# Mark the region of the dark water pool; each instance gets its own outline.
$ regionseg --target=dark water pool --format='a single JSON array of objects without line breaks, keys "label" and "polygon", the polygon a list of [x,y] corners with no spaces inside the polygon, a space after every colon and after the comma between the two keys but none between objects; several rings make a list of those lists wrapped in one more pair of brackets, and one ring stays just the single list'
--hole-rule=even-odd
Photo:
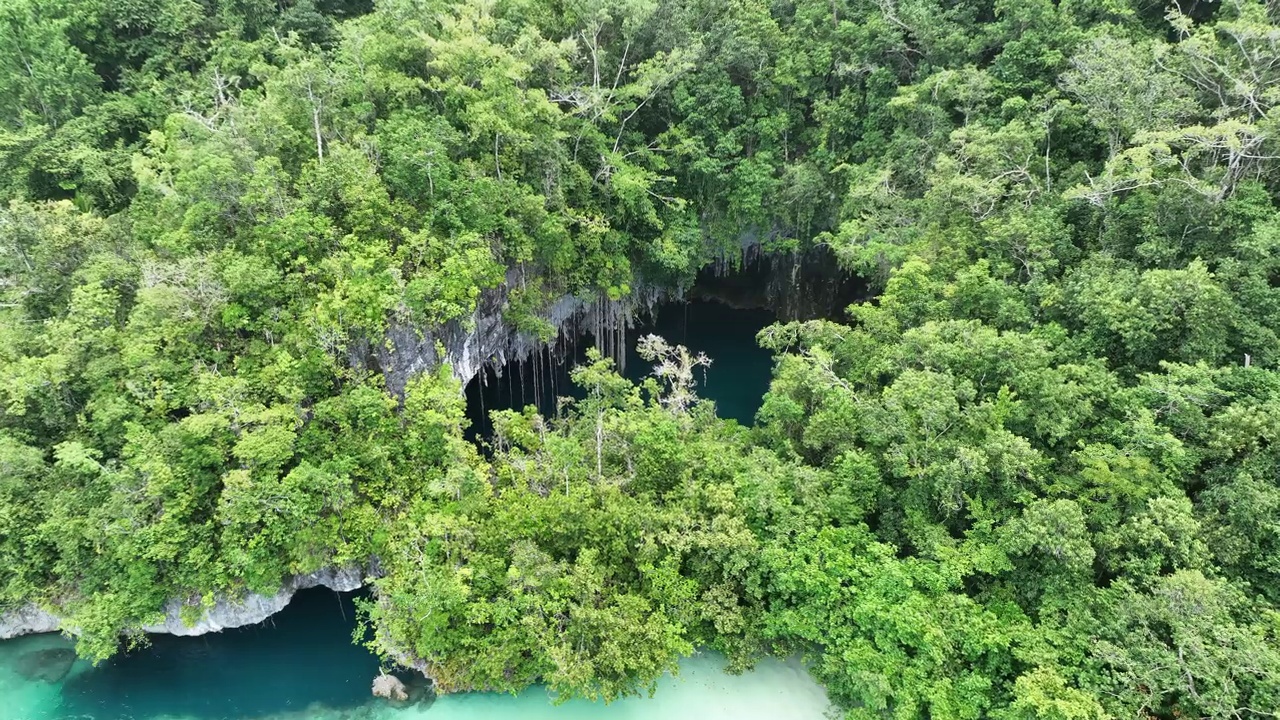
[{"label": "dark water pool", "polygon": [[[27,683],[26,692],[52,695],[28,710],[34,720],[45,718],[92,718],[96,720],[173,717],[198,719],[257,718],[324,709],[334,711],[366,705],[370,699],[370,683],[380,668],[376,657],[351,641],[355,614],[353,596],[316,588],[298,593],[288,607],[263,624],[190,638],[161,635],[151,636],[150,646],[116,657],[95,668],[80,660],[60,683]],[[0,643],[0,662],[15,671],[32,652],[45,652],[71,643],[56,636],[39,636]]]},{"label": "dark water pool", "polygon": [[[651,333],[660,335],[673,344],[684,345],[694,352],[705,352],[713,361],[705,374],[698,372],[698,395],[716,402],[718,416],[751,425],[771,379],[772,355],[755,342],[756,333],[777,321],[773,313],[763,309],[738,309],[713,301],[695,300],[661,304],[653,316],[627,332],[628,346],[624,374],[634,381],[641,381],[651,372],[651,365],[640,358],[636,351],[637,338]],[[517,409],[536,404],[545,415],[553,412],[555,397],[582,397],[569,378],[569,372],[575,364],[583,362],[593,339],[587,336],[578,345],[576,354],[543,355],[535,361],[509,364],[500,375],[491,369],[467,387],[468,415],[472,422],[470,433],[473,439],[488,437],[492,432],[487,413],[497,409]]]},{"label": "dark water pool", "polygon": [[651,371],[651,365],[643,361],[636,352],[636,339],[645,334],[657,334],[674,344],[684,345],[693,352],[704,352],[713,361],[698,389],[699,396],[715,401],[718,416],[750,425],[770,382],[773,362],[771,353],[756,344],[756,333],[777,321],[773,313],[760,309],[736,309],[711,300],[666,304],[659,308],[653,321],[640,325],[631,333],[625,374],[633,380],[641,380]]},{"label": "dark water pool", "polygon": [[39,665],[42,677],[23,677],[21,670],[31,671],[33,653],[46,658],[59,658],[72,643],[57,635],[38,635],[0,642],[0,720],[823,720],[829,708],[825,695],[796,661],[763,660],[753,672],[736,676],[724,675],[722,657],[705,653],[682,662],[679,677],[664,677],[654,698],[631,697],[609,705],[577,701],[557,705],[544,689],[536,687],[515,696],[490,693],[464,693],[396,708],[370,694],[370,684],[379,667],[376,658],[351,642],[353,598],[318,589],[299,593],[287,608],[259,626],[188,638],[155,635],[151,646],[95,667],[76,660],[69,669],[47,662]]}]

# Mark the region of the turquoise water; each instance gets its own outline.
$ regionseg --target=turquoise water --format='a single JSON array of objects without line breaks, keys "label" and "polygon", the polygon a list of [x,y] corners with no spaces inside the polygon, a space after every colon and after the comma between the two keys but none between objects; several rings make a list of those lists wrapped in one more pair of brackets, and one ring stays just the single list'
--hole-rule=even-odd
[{"label": "turquoise water", "polygon": [[[95,667],[67,655],[73,643],[55,634],[0,642],[0,720],[743,720],[820,720],[830,709],[825,694],[797,663],[766,659],[752,672],[737,676],[725,675],[721,657],[705,653],[682,661],[678,677],[664,677],[654,698],[629,698],[607,705],[577,701],[554,706],[546,690],[532,689],[518,696],[478,693],[453,695],[396,708],[371,696],[370,684],[379,671],[378,659],[351,641],[355,615],[352,596],[316,589],[299,593],[286,609],[261,625],[192,638],[154,636],[149,646]],[[720,415],[750,424],[771,378],[772,356],[754,343],[755,333],[775,320],[767,311],[733,309],[710,301],[662,305],[653,321],[629,333],[630,347],[626,375],[643,379],[649,368],[634,352],[635,338],[650,331],[712,357],[713,363],[698,393],[715,401]],[[521,405],[539,395],[570,394],[566,364],[556,373],[546,368],[537,387],[533,388],[531,367],[525,366],[527,388],[512,380],[518,371],[484,389],[484,410]],[[479,412],[480,394],[474,385],[468,392],[476,432],[487,434]],[[420,679],[405,674],[403,679],[421,684]]]},{"label": "turquoise water", "polygon": [[[353,624],[351,598],[320,589],[300,593],[286,609],[261,625],[192,638],[155,636],[151,646],[96,667],[76,659],[63,678],[60,652],[72,645],[58,635],[41,635],[0,642],[0,720],[645,720],[820,720],[829,709],[825,694],[796,663],[767,659],[752,672],[737,676],[725,675],[721,658],[709,653],[684,660],[679,677],[664,677],[654,698],[630,698],[607,705],[574,701],[555,707],[546,691],[535,688],[518,696],[478,693],[453,695],[396,709],[370,695],[370,684],[378,669],[377,659],[350,641]],[[19,669],[33,670],[38,657],[45,679],[24,679]]]}]

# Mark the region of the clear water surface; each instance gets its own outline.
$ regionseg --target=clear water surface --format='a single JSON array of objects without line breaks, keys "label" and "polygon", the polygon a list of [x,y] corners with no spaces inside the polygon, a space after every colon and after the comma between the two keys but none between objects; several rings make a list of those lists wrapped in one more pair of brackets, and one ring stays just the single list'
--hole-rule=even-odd
[{"label": "clear water surface", "polygon": [[[629,698],[607,705],[576,701],[554,706],[547,691],[535,688],[516,696],[485,693],[458,694],[397,708],[371,696],[370,685],[379,670],[377,658],[351,641],[355,616],[352,597],[316,589],[299,593],[285,610],[257,626],[191,638],[153,636],[150,646],[95,667],[67,655],[72,642],[57,635],[41,635],[0,642],[0,720],[764,720],[820,720],[830,709],[824,692],[797,663],[766,659],[751,673],[735,676],[724,674],[722,658],[708,653],[683,660],[678,677],[664,677],[654,698]],[[736,310],[711,301],[662,305],[653,321],[631,331],[627,376],[642,379],[649,368],[634,352],[635,337],[652,331],[714,359],[698,392],[716,402],[719,415],[750,424],[771,378],[772,356],[755,344],[755,333],[775,320],[766,310]],[[535,393],[510,381],[520,370],[507,374],[507,382],[486,386],[483,406],[474,384],[468,394],[477,435],[487,430],[481,410],[518,406],[533,400]],[[567,367],[562,367],[557,393],[568,394]],[[550,396],[551,389],[544,381],[537,388]]]},{"label": "clear water surface", "polygon": [[301,592],[286,609],[261,625],[191,638],[153,636],[151,646],[95,667],[77,659],[61,680],[23,678],[20,669],[56,675],[63,669],[54,662],[71,643],[59,635],[41,635],[0,642],[0,720],[687,720],[820,720],[828,711],[827,697],[797,663],[766,659],[752,672],[736,676],[724,674],[721,658],[709,653],[684,660],[678,677],[664,677],[654,698],[628,698],[608,705],[575,701],[555,706],[546,690],[534,688],[517,696],[480,693],[452,695],[399,708],[371,696],[370,685],[379,668],[376,658],[350,641],[354,623],[351,597],[319,589]]}]

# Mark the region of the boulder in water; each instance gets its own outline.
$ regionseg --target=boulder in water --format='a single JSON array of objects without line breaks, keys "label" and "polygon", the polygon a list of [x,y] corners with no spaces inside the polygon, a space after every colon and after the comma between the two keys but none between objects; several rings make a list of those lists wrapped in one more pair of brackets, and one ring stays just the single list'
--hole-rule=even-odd
[{"label": "boulder in water", "polygon": [[51,684],[59,682],[68,674],[76,659],[74,650],[67,648],[46,648],[25,653],[18,658],[16,669],[19,675],[28,680],[41,681]]},{"label": "boulder in water", "polygon": [[404,702],[408,700],[409,696],[405,684],[399,679],[392,675],[385,674],[381,674],[373,680],[372,689],[372,695],[398,702]]}]

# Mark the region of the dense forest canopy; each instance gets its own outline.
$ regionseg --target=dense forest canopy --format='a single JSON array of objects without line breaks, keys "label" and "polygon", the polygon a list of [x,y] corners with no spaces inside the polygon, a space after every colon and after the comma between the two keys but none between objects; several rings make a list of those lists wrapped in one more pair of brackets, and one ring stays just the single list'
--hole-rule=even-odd
[{"label": "dense forest canopy", "polygon": [[[644,690],[697,646],[719,648],[744,667],[764,653],[800,653],[850,718],[1263,718],[1280,711],[1280,358],[1280,5],[1257,0],[71,0],[5,0],[0,14],[0,610],[36,603],[57,612],[95,660],[140,641],[171,598],[198,610],[218,596],[274,591],[289,575],[358,564],[377,576],[366,617],[387,660],[418,662],[443,690],[516,690],[540,681],[560,695],[611,698]],[[485,292],[505,290],[504,319],[520,332],[552,337],[544,309],[565,293],[624,300],[639,285],[685,287],[706,262],[739,254],[745,242],[784,254],[823,244],[878,291],[843,319],[776,324],[758,337],[777,356],[772,385],[752,428],[721,419],[697,393],[700,359],[655,338],[643,346],[658,371],[641,386],[621,378],[599,353],[573,372],[582,396],[554,413],[499,411],[487,448],[469,443],[459,382],[444,365],[395,392],[368,353],[394,328],[468,327]]]}]

